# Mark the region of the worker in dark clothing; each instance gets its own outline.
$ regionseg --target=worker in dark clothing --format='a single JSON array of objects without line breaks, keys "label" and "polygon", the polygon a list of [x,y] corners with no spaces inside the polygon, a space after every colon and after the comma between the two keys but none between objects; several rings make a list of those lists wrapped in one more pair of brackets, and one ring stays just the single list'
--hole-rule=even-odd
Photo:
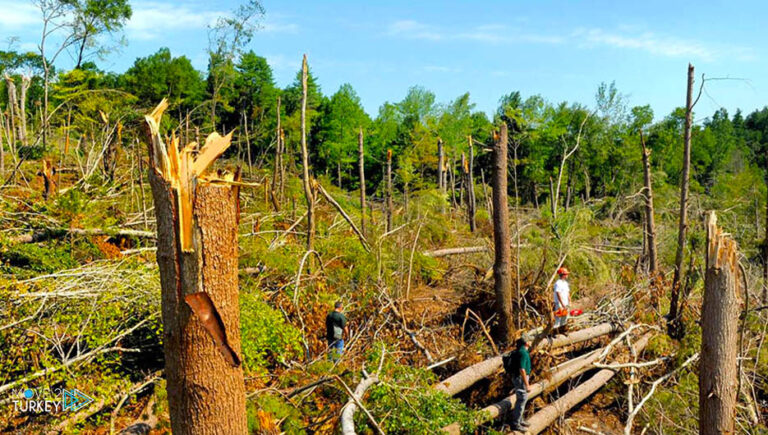
[{"label": "worker in dark clothing", "polygon": [[526,404],[528,400],[528,394],[531,389],[530,383],[531,365],[529,350],[532,340],[528,334],[523,334],[523,336],[517,340],[517,351],[514,353],[518,356],[517,365],[518,370],[512,377],[516,401],[512,414],[511,430],[516,431],[525,431],[529,424],[523,420],[523,415]]},{"label": "worker in dark clothing", "polygon": [[347,320],[342,311],[343,305],[341,301],[337,301],[334,306],[334,310],[327,315],[326,320],[326,337],[330,350],[329,358],[334,362],[338,361],[344,349],[344,336],[348,334]]}]

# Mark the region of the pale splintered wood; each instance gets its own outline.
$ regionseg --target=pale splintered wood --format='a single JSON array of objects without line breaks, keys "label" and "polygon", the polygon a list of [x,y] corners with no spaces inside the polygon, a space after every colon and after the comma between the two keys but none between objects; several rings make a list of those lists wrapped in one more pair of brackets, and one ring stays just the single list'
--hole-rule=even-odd
[{"label": "pale splintered wood", "polygon": [[707,248],[705,282],[701,315],[702,337],[699,384],[699,413],[701,434],[734,434],[734,424],[738,386],[738,366],[737,359],[739,355],[738,338],[739,320],[742,296],[745,291],[738,262],[738,250],[736,242],[718,227],[715,213],[711,212],[707,221]]},{"label": "pale splintered wood", "polygon": [[180,246],[183,252],[191,252],[194,248],[192,204],[194,197],[194,190],[198,180],[204,180],[204,174],[213,163],[231,144],[232,133],[222,137],[216,131],[207,137],[204,145],[195,158],[197,146],[196,142],[189,143],[180,150],[180,139],[173,134],[167,146],[160,133],[159,126],[164,112],[169,105],[164,98],[159,105],[145,118],[150,130],[153,168],[177,191],[177,210],[179,225]]}]

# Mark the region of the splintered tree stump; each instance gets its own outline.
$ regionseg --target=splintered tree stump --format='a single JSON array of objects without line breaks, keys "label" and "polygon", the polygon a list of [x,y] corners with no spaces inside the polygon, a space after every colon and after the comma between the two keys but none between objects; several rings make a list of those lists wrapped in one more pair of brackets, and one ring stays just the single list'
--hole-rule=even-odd
[{"label": "splintered tree stump", "polygon": [[711,211],[707,223],[707,247],[705,285],[701,312],[702,340],[699,382],[699,413],[701,434],[733,434],[738,386],[737,359],[739,353],[738,342],[739,319],[743,289],[738,262],[737,243],[717,227],[715,213]]},{"label": "splintered tree stump", "polygon": [[154,200],[157,225],[157,258],[161,281],[165,368],[172,433],[177,434],[247,434],[244,379],[241,363],[240,326],[238,296],[238,252],[237,229],[239,209],[238,187],[229,182],[237,181],[239,174],[218,174],[222,178],[204,176],[204,171],[230,144],[230,135],[223,138],[215,133],[208,137],[197,158],[193,159],[194,142],[181,150],[176,149],[178,141],[174,138],[166,149],[157,127],[166,105],[164,100],[147,119],[150,131],[150,163],[149,178]]}]

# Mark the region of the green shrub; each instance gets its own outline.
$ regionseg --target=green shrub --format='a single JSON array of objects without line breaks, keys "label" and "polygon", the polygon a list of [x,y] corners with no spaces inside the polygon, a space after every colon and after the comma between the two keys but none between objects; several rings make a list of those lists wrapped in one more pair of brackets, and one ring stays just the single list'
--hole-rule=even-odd
[{"label": "green shrub", "polygon": [[256,293],[242,293],[240,299],[242,350],[246,369],[256,373],[263,372],[268,365],[270,356],[276,362],[283,362],[299,354],[301,350],[301,339],[300,332],[286,321],[282,313],[274,309],[261,299],[260,295]]}]

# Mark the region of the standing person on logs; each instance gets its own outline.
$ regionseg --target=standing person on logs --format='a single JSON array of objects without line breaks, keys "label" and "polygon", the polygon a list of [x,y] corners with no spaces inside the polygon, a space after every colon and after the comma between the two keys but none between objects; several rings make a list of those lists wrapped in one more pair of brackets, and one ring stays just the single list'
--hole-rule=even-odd
[{"label": "standing person on logs", "polygon": [[344,336],[349,334],[348,333],[347,319],[342,312],[343,308],[343,305],[341,301],[337,301],[334,306],[334,310],[327,315],[326,320],[326,337],[329,347],[329,358],[334,362],[338,361],[344,349]]},{"label": "standing person on logs", "polygon": [[554,290],[553,294],[554,300],[554,309],[555,321],[553,327],[554,335],[567,333],[567,327],[568,311],[570,304],[570,289],[568,281],[569,270],[565,267],[561,267],[556,271],[560,278],[554,285]]},{"label": "standing person on logs", "polygon": [[529,424],[523,418],[525,406],[528,400],[528,394],[531,389],[530,383],[531,367],[531,361],[529,351],[531,345],[532,339],[528,334],[524,333],[516,342],[517,349],[504,355],[502,361],[505,372],[512,377],[513,385],[513,390],[516,397],[515,407],[512,411],[510,426],[512,431],[525,431]]}]

